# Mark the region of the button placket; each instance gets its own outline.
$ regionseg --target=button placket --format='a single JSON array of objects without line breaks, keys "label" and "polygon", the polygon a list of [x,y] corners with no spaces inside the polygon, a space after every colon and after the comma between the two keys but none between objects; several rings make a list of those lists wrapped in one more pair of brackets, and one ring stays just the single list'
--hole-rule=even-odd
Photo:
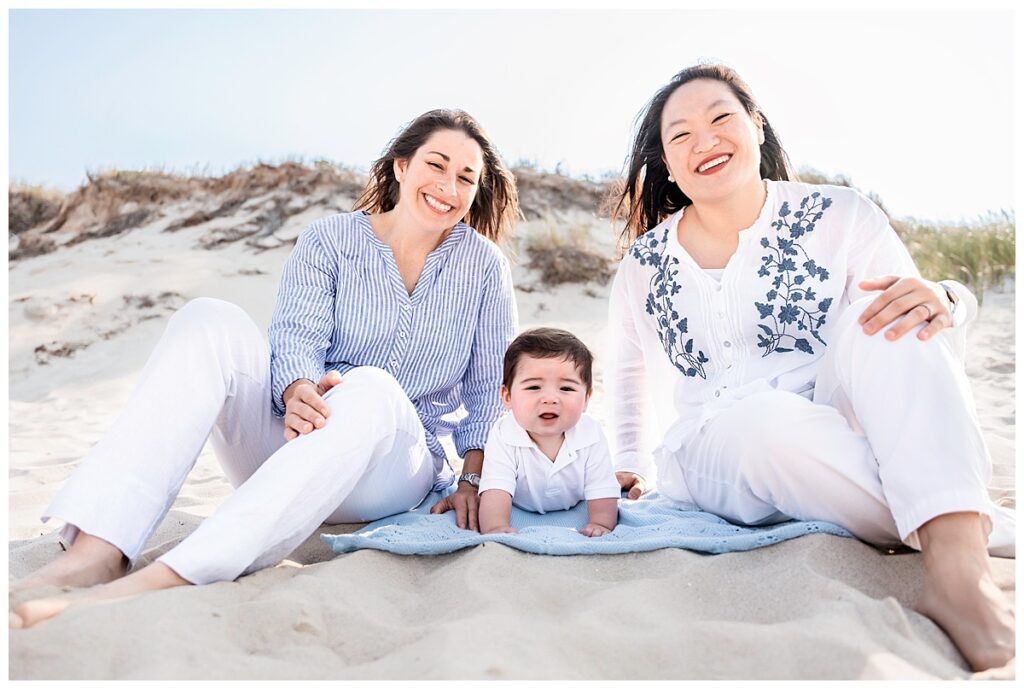
[{"label": "button placket", "polygon": [[409,341],[408,334],[411,322],[411,305],[407,302],[402,304],[399,310],[399,317],[395,329],[397,337],[393,339],[393,344],[389,358],[388,365],[388,370],[394,375],[396,375],[408,348]]}]

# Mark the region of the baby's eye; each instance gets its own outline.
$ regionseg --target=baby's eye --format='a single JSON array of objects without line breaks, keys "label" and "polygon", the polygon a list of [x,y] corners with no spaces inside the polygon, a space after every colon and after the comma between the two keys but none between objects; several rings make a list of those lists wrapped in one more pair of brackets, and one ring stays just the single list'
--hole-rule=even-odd
[{"label": "baby's eye", "polygon": [[560,389],[563,391],[570,392],[575,392],[577,388],[570,386],[564,386]]},{"label": "baby's eye", "polygon": [[528,390],[539,390],[540,388],[539,386],[535,385],[531,386],[529,386],[524,389]]}]

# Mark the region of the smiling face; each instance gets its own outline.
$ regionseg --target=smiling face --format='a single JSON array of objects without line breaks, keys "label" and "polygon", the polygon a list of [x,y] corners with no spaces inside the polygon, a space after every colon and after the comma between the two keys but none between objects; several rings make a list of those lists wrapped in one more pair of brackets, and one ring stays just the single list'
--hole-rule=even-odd
[{"label": "smiling face", "polygon": [[760,184],[760,146],[765,140],[760,120],[751,117],[727,84],[717,80],[700,78],[687,82],[674,91],[666,102],[661,118],[661,133],[664,159],[672,176],[682,192],[696,203],[720,202]]},{"label": "smiling face", "polygon": [[483,156],[481,148],[475,140],[461,131],[442,129],[434,132],[409,160],[394,160],[394,172],[399,184],[399,197],[396,208],[400,213],[417,219],[423,227],[434,230],[444,230],[452,227],[466,216],[474,201],[483,167]]},{"label": "smiling face", "polygon": [[567,358],[538,358],[523,354],[516,364],[515,375],[510,387],[502,386],[501,395],[506,408],[511,410],[517,423],[526,430],[534,441],[559,437],[576,424],[586,409],[591,392],[584,383],[574,362]]}]

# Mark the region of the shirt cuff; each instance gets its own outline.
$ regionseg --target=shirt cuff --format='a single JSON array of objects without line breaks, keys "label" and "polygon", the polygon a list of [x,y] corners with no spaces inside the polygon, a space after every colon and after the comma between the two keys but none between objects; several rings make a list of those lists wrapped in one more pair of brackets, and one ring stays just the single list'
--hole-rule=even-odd
[{"label": "shirt cuff", "polygon": [[464,457],[466,452],[475,449],[484,450],[491,427],[492,423],[484,421],[482,422],[462,423],[456,427],[452,434],[452,440],[457,452],[460,457]]},{"label": "shirt cuff", "polygon": [[273,364],[271,373],[272,381],[272,411],[276,416],[281,417],[285,415],[285,407],[282,400],[283,394],[287,387],[297,380],[306,379],[316,384],[323,375],[323,371],[313,361],[294,359],[290,360],[278,359]]},{"label": "shirt cuff", "polygon": [[944,280],[937,283],[945,290],[953,293],[958,300],[953,312],[953,327],[960,327],[972,322],[976,318],[978,311],[977,299],[971,290],[964,285],[954,280]]},{"label": "shirt cuff", "polygon": [[641,477],[648,485],[649,490],[651,486],[651,475],[654,469],[653,460],[649,459],[645,463],[641,458],[640,453],[635,451],[631,451],[621,453],[613,459],[614,472],[626,472],[635,474]]}]

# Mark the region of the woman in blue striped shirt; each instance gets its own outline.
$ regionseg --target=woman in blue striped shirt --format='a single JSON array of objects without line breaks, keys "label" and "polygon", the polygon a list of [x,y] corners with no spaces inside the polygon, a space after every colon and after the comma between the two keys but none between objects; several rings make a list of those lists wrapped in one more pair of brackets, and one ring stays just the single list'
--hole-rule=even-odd
[{"label": "woman in blue striped shirt", "polygon": [[[354,212],[322,218],[304,230],[285,267],[267,343],[253,321],[237,306],[212,299],[195,299],[174,315],[114,427],[89,453],[43,514],[66,522],[61,535],[72,544],[68,552],[16,586],[21,589],[52,585],[94,586],[87,600],[120,598],[155,589],[228,580],[278,562],[322,524],[368,521],[416,507],[430,491],[451,486],[455,477],[437,437],[451,432],[467,479],[433,511],[455,510],[459,527],[477,529],[476,487],[488,431],[502,411],[498,395],[504,351],[518,328],[508,261],[497,246],[520,213],[514,181],[479,124],[463,111],[434,110],[408,124],[372,168],[369,184]],[[190,536],[151,565],[124,576],[176,496],[208,437],[235,492]],[[30,626],[67,608],[68,598],[32,599],[11,613],[11,627]],[[456,424],[446,418],[462,406],[467,414]]]}]

